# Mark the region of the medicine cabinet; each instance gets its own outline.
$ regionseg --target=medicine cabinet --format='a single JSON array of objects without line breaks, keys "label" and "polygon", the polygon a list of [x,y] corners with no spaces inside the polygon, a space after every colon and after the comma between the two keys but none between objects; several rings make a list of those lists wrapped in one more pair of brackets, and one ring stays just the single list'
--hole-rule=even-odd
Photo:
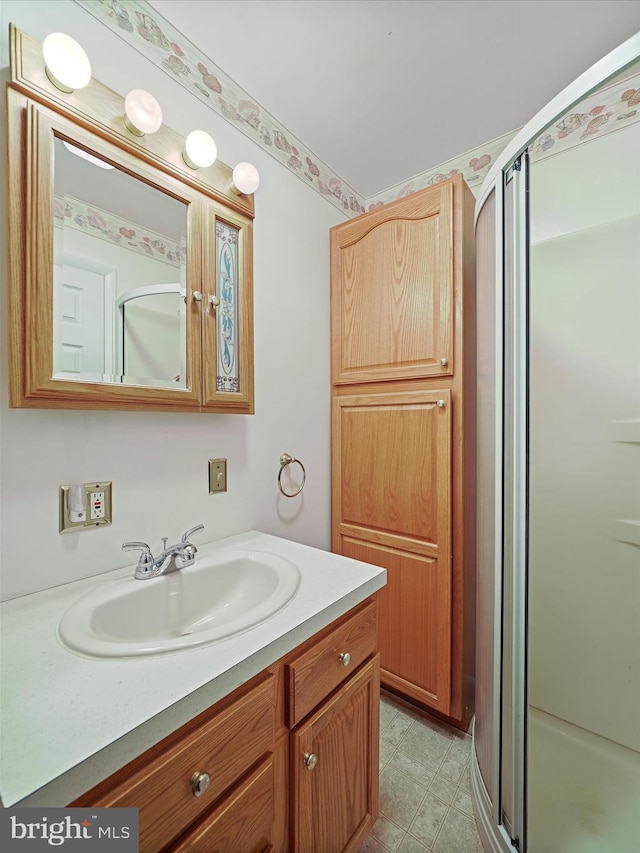
[{"label": "medicine cabinet", "polygon": [[164,125],[156,134],[138,137],[124,123],[124,99],[94,79],[83,89],[66,94],[55,87],[47,77],[40,43],[11,26],[11,75],[7,93],[9,232],[9,287],[11,402],[13,407],[254,413],[252,257],[254,199],[234,189],[231,169],[218,161],[208,168],[191,169],[181,157],[185,139]]}]

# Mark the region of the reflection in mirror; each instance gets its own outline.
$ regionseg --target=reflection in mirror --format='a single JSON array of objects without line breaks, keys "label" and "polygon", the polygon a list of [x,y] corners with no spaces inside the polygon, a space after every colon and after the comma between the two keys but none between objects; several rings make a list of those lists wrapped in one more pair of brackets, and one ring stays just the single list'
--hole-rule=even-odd
[{"label": "reflection in mirror", "polygon": [[186,375],[185,350],[179,343],[185,340],[186,330],[185,289],[179,284],[141,286],[117,299],[116,324],[116,373],[128,383],[136,382],[134,377],[160,379],[179,384]]},{"label": "reflection in mirror", "polygon": [[54,144],[54,313],[53,378],[159,387],[186,388],[186,259],[187,205],[98,157],[56,136]]}]

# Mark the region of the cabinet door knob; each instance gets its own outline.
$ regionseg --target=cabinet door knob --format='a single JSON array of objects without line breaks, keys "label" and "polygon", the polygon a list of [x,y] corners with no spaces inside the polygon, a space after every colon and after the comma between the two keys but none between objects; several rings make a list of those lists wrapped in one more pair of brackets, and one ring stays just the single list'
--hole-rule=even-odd
[{"label": "cabinet door knob", "polygon": [[441,366],[446,367],[448,364],[448,359],[446,358],[441,358],[440,362]]},{"label": "cabinet door knob", "polygon": [[303,753],[303,761],[305,765],[308,770],[313,770],[317,763],[317,755],[314,753]]},{"label": "cabinet door knob", "polygon": [[438,401],[437,399],[437,406],[440,408],[444,408],[445,406],[445,402],[443,399],[439,399]]},{"label": "cabinet door knob", "polygon": [[350,653],[346,652],[344,653],[340,653],[339,655],[339,659],[343,665],[345,667],[349,666],[351,661],[351,657]]},{"label": "cabinet door knob", "polygon": [[202,293],[199,291],[194,291],[192,295],[193,300],[196,302],[201,302],[202,300]]},{"label": "cabinet door knob", "polygon": [[212,294],[214,295],[209,295],[208,299],[209,303],[215,307],[219,305],[220,303],[220,298],[218,295]]},{"label": "cabinet door knob", "polygon": [[211,780],[209,774],[205,772],[195,772],[191,778],[192,792],[195,797],[199,797],[203,795],[209,786]]}]

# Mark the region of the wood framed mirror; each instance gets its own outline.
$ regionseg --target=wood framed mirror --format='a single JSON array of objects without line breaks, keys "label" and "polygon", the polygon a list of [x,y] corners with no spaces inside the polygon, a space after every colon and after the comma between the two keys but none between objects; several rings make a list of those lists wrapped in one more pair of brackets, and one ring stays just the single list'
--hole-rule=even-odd
[{"label": "wood framed mirror", "polygon": [[252,242],[253,198],[233,191],[231,169],[219,162],[208,168],[192,170],[181,157],[185,139],[164,126],[153,136],[138,137],[124,123],[124,99],[93,79],[84,90],[64,94],[47,79],[40,43],[11,26],[11,79],[7,91],[9,171],[9,282],[11,405],[15,407],[158,410],[253,413],[253,349]]}]

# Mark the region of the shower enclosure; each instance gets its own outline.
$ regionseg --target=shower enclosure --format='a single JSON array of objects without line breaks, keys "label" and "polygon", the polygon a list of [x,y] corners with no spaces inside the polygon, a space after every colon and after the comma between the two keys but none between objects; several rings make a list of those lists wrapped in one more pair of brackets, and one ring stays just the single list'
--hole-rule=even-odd
[{"label": "shower enclosure", "polygon": [[640,828],[640,300],[640,105],[640,34],[603,59],[559,95],[516,136],[485,181],[476,208],[478,283],[478,520],[476,713],[472,767],[472,792],[480,834],[487,850],[562,853],[620,853],[637,850]]},{"label": "shower enclosure", "polygon": [[167,283],[140,286],[122,295],[115,303],[115,352],[116,374],[118,381],[136,384],[149,384],[154,386],[171,385],[186,388],[186,289],[183,283]]}]

